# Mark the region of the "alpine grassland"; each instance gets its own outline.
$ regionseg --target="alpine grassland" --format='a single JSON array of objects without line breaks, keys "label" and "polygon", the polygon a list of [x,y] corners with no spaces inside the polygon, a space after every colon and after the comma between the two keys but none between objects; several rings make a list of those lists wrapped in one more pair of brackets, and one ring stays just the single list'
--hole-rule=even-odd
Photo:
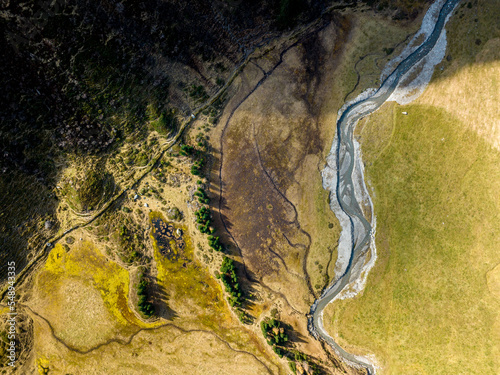
[{"label": "alpine grassland", "polygon": [[354,299],[338,301],[330,305],[325,314],[325,323],[340,345],[355,353],[375,355],[382,374],[495,374],[500,367],[500,220],[500,139],[498,131],[500,94],[498,79],[500,75],[499,30],[495,16],[500,9],[498,2],[485,0],[460,3],[448,26],[448,44],[445,58],[436,68],[431,82],[419,99],[408,105],[399,105],[390,101],[358,124],[355,136],[361,144],[366,171],[365,178],[370,187],[377,220],[376,240],[378,259],[364,291]]},{"label": "alpine grassland", "polygon": [[374,353],[386,374],[435,374],[458,373],[476,374],[493,373],[499,368],[499,346],[500,339],[498,284],[498,267],[493,271],[500,261],[500,227],[498,223],[500,178],[500,152],[452,114],[442,109],[418,104],[403,106],[387,105],[360,125],[359,135],[363,145],[370,143],[371,135],[385,134],[385,146],[380,153],[368,147],[365,156],[368,179],[372,185],[378,226],[376,239],[379,258],[371,274],[365,291],[361,296],[332,304],[333,324],[330,331],[338,333],[339,342],[350,350]]}]

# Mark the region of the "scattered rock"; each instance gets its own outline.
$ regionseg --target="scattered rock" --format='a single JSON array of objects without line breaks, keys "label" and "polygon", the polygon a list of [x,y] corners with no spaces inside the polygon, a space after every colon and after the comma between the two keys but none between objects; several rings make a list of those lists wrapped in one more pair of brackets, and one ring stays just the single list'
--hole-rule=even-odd
[{"label": "scattered rock", "polygon": [[167,210],[167,216],[169,220],[174,220],[178,221],[182,220],[183,215],[177,207],[174,207]]}]

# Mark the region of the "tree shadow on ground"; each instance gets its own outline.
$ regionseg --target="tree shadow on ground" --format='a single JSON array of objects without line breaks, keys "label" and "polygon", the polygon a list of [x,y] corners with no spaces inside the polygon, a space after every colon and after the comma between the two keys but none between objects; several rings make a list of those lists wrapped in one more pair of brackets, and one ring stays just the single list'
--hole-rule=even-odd
[{"label": "tree shadow on ground", "polygon": [[173,320],[179,316],[169,305],[169,296],[166,290],[163,286],[158,283],[158,279],[151,276],[146,277],[152,286],[153,285],[150,291],[150,297],[155,308],[155,313],[157,317],[163,318],[169,320]]}]

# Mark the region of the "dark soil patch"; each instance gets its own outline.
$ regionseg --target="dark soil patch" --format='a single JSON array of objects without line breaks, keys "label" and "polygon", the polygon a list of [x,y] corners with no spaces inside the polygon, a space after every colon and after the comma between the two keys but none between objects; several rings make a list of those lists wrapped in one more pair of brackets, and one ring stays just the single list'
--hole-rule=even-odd
[{"label": "dark soil patch", "polygon": [[224,152],[221,171],[222,193],[220,210],[222,220],[239,247],[250,274],[260,280],[266,276],[274,275],[278,277],[288,272],[301,276],[309,285],[309,278],[306,271],[305,262],[311,241],[310,236],[301,227],[294,204],[287,196],[287,190],[295,184],[304,185],[308,181],[296,181],[296,172],[301,166],[308,154],[321,157],[326,145],[318,125],[321,100],[314,97],[322,81],[323,65],[327,57],[320,38],[311,33],[298,45],[293,53],[300,53],[299,62],[284,60],[270,79],[262,84],[258,91],[241,106],[228,124],[221,141]]},{"label": "dark soil patch", "polygon": [[160,218],[152,218],[153,232],[153,236],[157,243],[160,253],[164,256],[171,261],[177,261],[185,247],[185,243],[182,234],[177,236],[175,227],[171,224],[166,223]]}]

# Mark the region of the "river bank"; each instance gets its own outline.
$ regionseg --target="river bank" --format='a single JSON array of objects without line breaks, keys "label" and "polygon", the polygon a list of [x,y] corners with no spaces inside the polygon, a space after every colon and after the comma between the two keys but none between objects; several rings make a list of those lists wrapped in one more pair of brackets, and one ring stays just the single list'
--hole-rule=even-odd
[{"label": "river bank", "polygon": [[[415,66],[428,56],[434,48],[443,49],[444,27],[458,1],[447,0],[440,8],[439,3],[429,8],[428,13],[424,19],[421,30],[416,37],[420,34],[427,36],[424,42],[413,51],[403,51],[402,57],[396,58],[402,62],[386,77],[378,90],[363,93],[343,110],[339,111],[339,118],[337,122],[337,135],[329,159],[329,163],[323,175],[331,178],[325,184],[327,188],[335,186],[335,190],[331,189],[331,195],[332,207],[343,227],[339,245],[339,263],[337,267],[342,273],[336,275],[336,280],[324,291],[322,295],[312,306],[309,321],[309,329],[312,334],[330,344],[339,355],[354,366],[365,367],[370,374],[377,372],[375,366],[367,359],[352,355],[343,350],[323,328],[323,309],[337,297],[348,284],[358,280],[363,272],[365,281],[367,273],[373,266],[376,256],[375,243],[372,235],[376,217],[372,214],[369,223],[365,217],[365,211],[360,207],[367,204],[373,214],[373,206],[364,183],[358,183],[365,180],[361,161],[355,159],[361,155],[352,141],[354,128],[358,120],[378,109],[395,91],[402,78]],[[432,32],[428,34],[430,19],[435,19],[435,25]],[[423,71],[428,72],[433,63],[438,59],[433,55],[434,59],[427,59],[431,62]],[[368,268],[364,267],[370,248],[372,252]],[[336,176],[336,181],[332,177],[332,170]],[[437,57],[445,54],[436,52]],[[366,282],[357,283],[362,287]]]}]

